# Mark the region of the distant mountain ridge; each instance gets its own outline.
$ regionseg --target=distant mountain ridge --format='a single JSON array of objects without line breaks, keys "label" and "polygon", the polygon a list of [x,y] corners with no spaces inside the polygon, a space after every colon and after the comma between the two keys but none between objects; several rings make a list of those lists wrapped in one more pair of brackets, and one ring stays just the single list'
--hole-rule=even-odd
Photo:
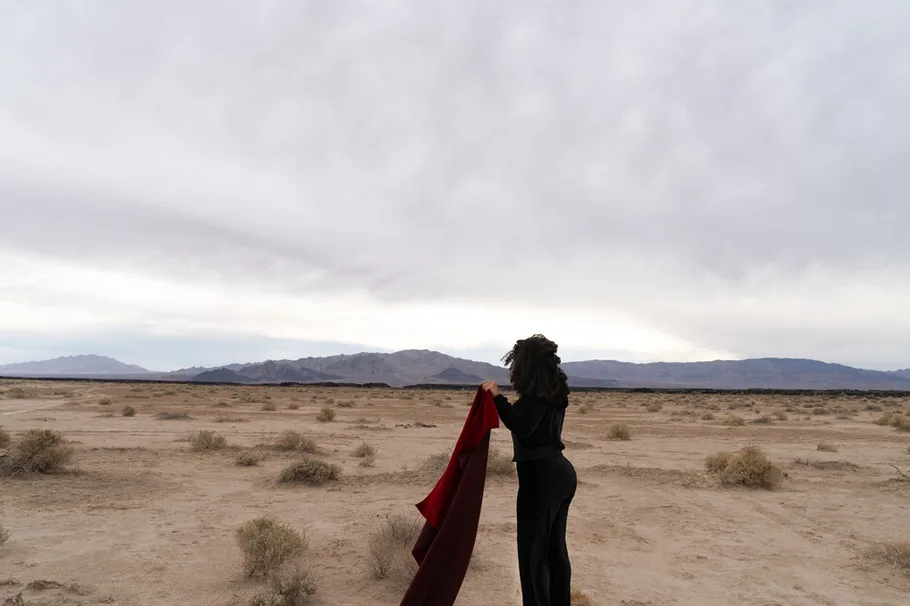
[{"label": "distant mountain ridge", "polygon": [[[415,385],[476,384],[484,380],[494,380],[504,385],[509,383],[508,370],[501,366],[451,356],[432,350],[405,350],[392,353],[367,352],[329,356],[230,364],[216,367],[195,367],[166,373],[150,371],[103,356],[73,356],[42,361],[0,365],[0,375],[17,376],[141,378],[145,379],[258,384],[263,383],[384,383],[394,386]],[[571,387],[621,387],[747,389],[811,389],[910,390],[910,369],[887,371],[868,370],[814,360],[786,358],[760,358],[756,359],[676,363],[672,362],[635,363],[607,360],[591,360],[562,363]]]},{"label": "distant mountain ridge", "polygon": [[60,357],[55,359],[0,365],[0,374],[23,374],[46,375],[71,374],[75,375],[105,373],[103,374],[126,374],[149,373],[146,369],[136,365],[129,365],[109,357],[90,354]]}]

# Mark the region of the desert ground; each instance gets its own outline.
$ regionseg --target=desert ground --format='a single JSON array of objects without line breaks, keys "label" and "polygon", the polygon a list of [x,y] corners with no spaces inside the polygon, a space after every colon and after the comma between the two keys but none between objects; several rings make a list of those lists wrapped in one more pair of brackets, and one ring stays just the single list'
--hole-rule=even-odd
[{"label": "desert ground", "polygon": [[[315,591],[306,603],[325,605],[397,605],[407,584],[408,562],[376,551],[409,548],[380,542],[384,525],[416,515],[415,505],[431,490],[462,427],[473,391],[66,382],[0,381],[0,425],[9,437],[8,458],[28,430],[54,430],[74,448],[72,463],[60,472],[15,474],[0,479],[0,518],[6,540],[0,547],[0,602],[31,605],[248,605],[268,589],[268,582],[246,575],[237,529],[264,515],[304,532],[308,548],[293,559]],[[901,545],[910,539],[910,483],[893,466],[910,474],[910,433],[878,419],[910,408],[910,399],[898,397],[683,394],[608,392],[573,394],[565,428],[567,454],[577,469],[580,484],[570,515],[568,538],[579,605],[894,605],[910,603],[910,572]],[[517,483],[511,463],[509,433],[502,427],[493,433],[491,466],[474,557],[458,605],[520,605],[515,538],[514,502]],[[780,484],[770,488],[737,486],[705,468],[708,456],[757,445],[781,471]],[[284,468],[305,456],[332,464],[338,476],[315,484],[275,481]],[[308,447],[281,451],[275,446],[290,429]]]}]

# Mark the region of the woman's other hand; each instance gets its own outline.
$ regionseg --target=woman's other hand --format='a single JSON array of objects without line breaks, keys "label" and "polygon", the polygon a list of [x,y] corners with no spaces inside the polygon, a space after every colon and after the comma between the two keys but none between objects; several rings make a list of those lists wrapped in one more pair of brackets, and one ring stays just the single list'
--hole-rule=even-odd
[{"label": "woman's other hand", "polygon": [[482,389],[489,392],[494,397],[500,394],[498,384],[494,381],[486,381],[481,384]]}]

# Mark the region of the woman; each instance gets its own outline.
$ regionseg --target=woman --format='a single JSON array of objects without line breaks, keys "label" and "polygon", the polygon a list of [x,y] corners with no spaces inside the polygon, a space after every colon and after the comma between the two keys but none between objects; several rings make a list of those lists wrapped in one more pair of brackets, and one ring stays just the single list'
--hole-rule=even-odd
[{"label": "woman", "polygon": [[566,531],[568,511],[576,490],[577,480],[573,464],[563,456],[564,445],[561,438],[569,392],[566,376],[559,366],[561,360],[556,354],[558,345],[541,335],[535,335],[527,339],[519,340],[502,361],[509,366],[511,383],[519,397],[514,404],[510,404],[495,382],[489,381],[482,384],[493,396],[501,421],[512,434],[514,453],[519,482],[517,501],[517,541],[519,568],[524,606],[571,606],[571,568],[566,542]]}]

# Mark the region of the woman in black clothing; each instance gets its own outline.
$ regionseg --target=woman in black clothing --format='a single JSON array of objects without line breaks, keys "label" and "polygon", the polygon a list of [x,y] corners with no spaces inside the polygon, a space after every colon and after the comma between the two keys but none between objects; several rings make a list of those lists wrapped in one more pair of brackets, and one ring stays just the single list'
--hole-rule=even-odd
[{"label": "woman in black clothing", "polygon": [[485,382],[482,387],[493,395],[501,421],[511,432],[519,484],[517,500],[517,540],[519,569],[524,606],[571,606],[571,567],[566,542],[566,530],[568,511],[576,490],[577,478],[571,462],[563,456],[564,445],[561,438],[569,391],[565,374],[561,369],[556,344],[540,334],[519,341],[502,360],[509,366],[511,382],[519,397],[513,405],[500,393],[496,382]]}]

